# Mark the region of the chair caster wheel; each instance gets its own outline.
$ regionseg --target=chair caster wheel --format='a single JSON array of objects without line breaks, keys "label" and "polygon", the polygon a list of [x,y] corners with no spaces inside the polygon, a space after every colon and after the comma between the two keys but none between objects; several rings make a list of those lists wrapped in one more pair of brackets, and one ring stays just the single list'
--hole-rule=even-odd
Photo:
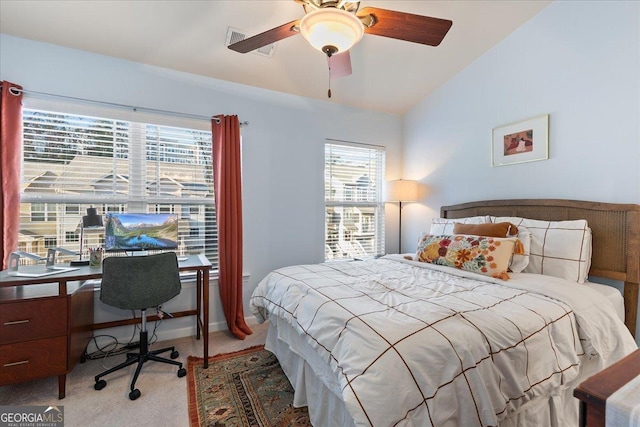
[{"label": "chair caster wheel", "polygon": [[185,368],[180,368],[177,373],[178,378],[179,377],[183,377],[186,376],[187,373]]},{"label": "chair caster wheel", "polygon": [[171,359],[175,359],[179,357],[179,352],[174,350],[174,351],[171,352],[170,357]]},{"label": "chair caster wheel", "polygon": [[131,400],[135,400],[140,397],[141,393],[139,390],[140,389],[133,389],[129,394],[130,401]]},{"label": "chair caster wheel", "polygon": [[106,385],[107,384],[105,380],[99,380],[94,384],[94,388],[95,390],[99,390],[103,389]]}]

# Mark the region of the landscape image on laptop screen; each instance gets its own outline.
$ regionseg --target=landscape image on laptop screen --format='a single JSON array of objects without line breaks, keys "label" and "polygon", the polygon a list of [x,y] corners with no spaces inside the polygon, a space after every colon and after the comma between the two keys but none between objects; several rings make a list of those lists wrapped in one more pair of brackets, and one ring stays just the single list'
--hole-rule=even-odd
[{"label": "landscape image on laptop screen", "polygon": [[145,250],[174,249],[178,247],[178,219],[176,214],[123,213],[107,213],[105,228],[105,250],[110,251],[128,251]]}]

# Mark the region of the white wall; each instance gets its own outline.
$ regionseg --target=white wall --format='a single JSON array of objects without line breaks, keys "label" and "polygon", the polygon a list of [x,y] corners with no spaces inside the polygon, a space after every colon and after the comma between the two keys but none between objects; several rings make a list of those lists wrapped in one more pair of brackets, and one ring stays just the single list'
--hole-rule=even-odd
[{"label": "white wall", "polygon": [[[404,130],[404,178],[420,180],[430,190],[420,203],[408,205],[403,211],[403,250],[414,251],[418,233],[428,229],[432,217],[438,216],[440,206],[475,200],[519,198],[559,198],[640,204],[640,2],[558,1],[550,5],[473,63],[406,115]],[[550,160],[491,168],[490,137],[492,128],[542,114],[550,114]]]},{"label": "white wall", "polygon": [[[292,96],[98,55],[0,34],[0,79],[17,83],[29,90],[102,101],[209,116],[219,114],[237,114],[241,121],[250,121],[249,126],[243,128],[244,230],[244,269],[250,276],[244,290],[245,315],[251,317],[247,300],[257,284],[270,270],[286,265],[321,262],[324,258],[324,200],[323,163],[325,138],[387,146],[387,174],[393,177],[399,175],[400,151],[402,130],[399,116],[343,107],[335,104]],[[211,320],[212,328],[226,328],[218,299],[217,285],[212,284]],[[162,325],[164,336],[173,336],[184,324],[180,318]],[[116,316],[97,303],[97,316],[102,320]],[[318,82],[318,90],[324,90],[324,82]]]}]

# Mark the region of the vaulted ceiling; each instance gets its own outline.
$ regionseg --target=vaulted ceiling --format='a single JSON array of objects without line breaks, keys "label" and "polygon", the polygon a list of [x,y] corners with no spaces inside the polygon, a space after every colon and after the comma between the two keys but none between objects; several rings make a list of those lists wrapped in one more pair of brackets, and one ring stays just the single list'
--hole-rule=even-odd
[{"label": "vaulted ceiling", "polygon": [[65,46],[115,57],[257,87],[356,107],[401,114],[408,110],[549,4],[550,0],[527,0],[361,1],[361,8],[369,6],[453,20],[453,26],[439,47],[433,47],[367,34],[351,51],[353,72],[350,76],[331,80],[332,98],[327,100],[329,81],[326,56],[311,47],[302,36],[297,35],[278,42],[271,58],[253,53],[240,54],[230,50],[224,45],[229,26],[250,36],[303,17],[303,7],[292,0],[172,1],[152,1],[94,0],[74,1],[52,0],[0,0],[0,33]]}]

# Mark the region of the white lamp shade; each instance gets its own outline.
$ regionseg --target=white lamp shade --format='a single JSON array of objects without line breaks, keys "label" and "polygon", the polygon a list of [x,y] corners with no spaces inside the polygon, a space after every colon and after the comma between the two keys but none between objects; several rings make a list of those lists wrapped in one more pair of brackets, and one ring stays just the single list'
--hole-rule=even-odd
[{"label": "white lamp shade", "polygon": [[316,49],[322,51],[327,46],[331,46],[336,48],[338,53],[347,51],[361,39],[364,33],[364,28],[362,22],[353,14],[341,9],[333,8],[325,8],[312,11],[306,14],[302,19],[300,23],[300,31],[304,38]]},{"label": "white lamp shade", "polygon": [[418,198],[418,185],[417,181],[411,180],[404,180],[400,179],[386,182],[386,192],[387,196],[386,200],[389,202],[415,202]]}]

